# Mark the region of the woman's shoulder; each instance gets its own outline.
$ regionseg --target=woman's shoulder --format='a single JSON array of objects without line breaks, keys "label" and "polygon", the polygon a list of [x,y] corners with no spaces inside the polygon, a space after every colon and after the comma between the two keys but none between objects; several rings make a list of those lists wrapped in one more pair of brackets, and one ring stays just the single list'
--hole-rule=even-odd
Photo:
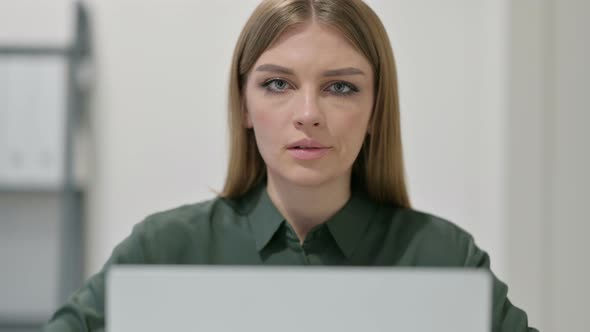
[{"label": "woman's shoulder", "polygon": [[454,222],[448,219],[435,214],[414,209],[408,208],[399,208],[390,216],[392,217],[390,221],[393,223],[398,223],[408,232],[452,239],[459,238],[470,238],[471,234],[466,230]]},{"label": "woman's shoulder", "polygon": [[216,224],[222,223],[236,216],[235,206],[221,197],[216,197],[189,204],[186,204],[151,214],[135,225],[132,233],[128,240],[122,244],[122,248],[129,247],[131,251],[142,251],[143,263],[167,263],[176,262],[182,257],[189,246],[194,245],[205,248],[209,242],[208,235],[212,234]]},{"label": "woman's shoulder", "polygon": [[177,228],[181,230],[188,230],[206,226],[216,216],[223,215],[225,216],[239,213],[237,206],[230,201],[218,196],[188,204],[180,205],[176,207],[156,212],[149,215],[140,223],[144,229],[156,232],[166,229]]},{"label": "woman's shoulder", "polygon": [[146,242],[153,243],[162,243],[162,241],[169,243],[182,243],[183,239],[190,240],[192,236],[200,234],[206,229],[211,227],[211,223],[215,220],[217,216],[230,214],[234,213],[234,207],[221,197],[215,197],[191,203],[180,205],[176,207],[156,212],[149,215],[140,222],[134,228],[134,232],[146,239]]},{"label": "woman's shoulder", "polygon": [[391,240],[403,248],[405,252],[414,256],[408,257],[414,264],[423,265],[464,266],[469,257],[479,252],[472,235],[466,230],[455,223],[447,219],[434,214],[408,208],[397,208],[391,210],[387,217],[382,220],[383,225],[388,229],[391,236]]}]

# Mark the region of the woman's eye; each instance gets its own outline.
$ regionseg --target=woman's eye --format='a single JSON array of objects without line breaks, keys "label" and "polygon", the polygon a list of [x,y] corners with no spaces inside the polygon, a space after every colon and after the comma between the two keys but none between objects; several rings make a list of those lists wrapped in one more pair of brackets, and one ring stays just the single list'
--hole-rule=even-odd
[{"label": "woman's eye", "polygon": [[328,91],[331,93],[338,95],[349,95],[359,91],[358,90],[354,85],[353,85],[349,83],[343,82],[335,82],[328,87]]},{"label": "woman's eye", "polygon": [[[340,96],[346,96],[351,95],[359,91],[353,84],[342,81],[331,83],[328,87],[324,90],[333,95]],[[294,88],[285,80],[276,78],[277,79],[271,79],[261,84],[262,87],[269,92],[274,93],[284,93],[286,90]]]},{"label": "woman's eye", "polygon": [[289,88],[289,84],[284,80],[280,79],[273,79],[264,83],[263,86],[264,87],[268,90],[269,90],[273,92],[281,92]]}]

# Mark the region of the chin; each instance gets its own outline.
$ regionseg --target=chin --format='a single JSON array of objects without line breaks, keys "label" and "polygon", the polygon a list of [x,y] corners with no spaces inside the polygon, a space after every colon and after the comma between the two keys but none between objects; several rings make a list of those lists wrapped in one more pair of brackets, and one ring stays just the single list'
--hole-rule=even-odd
[{"label": "chin", "polygon": [[305,187],[318,187],[327,182],[329,181],[325,177],[313,176],[301,176],[299,177],[289,178],[286,180],[295,185]]},{"label": "chin", "polygon": [[299,168],[286,171],[275,173],[284,181],[297,186],[308,187],[318,187],[330,182],[331,182],[340,177],[339,175],[335,173],[331,170],[323,170]]}]

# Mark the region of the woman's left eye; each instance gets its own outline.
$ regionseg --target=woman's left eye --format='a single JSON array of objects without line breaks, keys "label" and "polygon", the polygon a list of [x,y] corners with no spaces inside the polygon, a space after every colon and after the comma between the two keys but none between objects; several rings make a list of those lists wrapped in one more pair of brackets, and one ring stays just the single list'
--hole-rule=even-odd
[{"label": "woman's left eye", "polygon": [[328,91],[333,94],[340,95],[349,95],[359,91],[358,90],[354,85],[353,85],[349,83],[345,82],[335,82],[328,87]]}]

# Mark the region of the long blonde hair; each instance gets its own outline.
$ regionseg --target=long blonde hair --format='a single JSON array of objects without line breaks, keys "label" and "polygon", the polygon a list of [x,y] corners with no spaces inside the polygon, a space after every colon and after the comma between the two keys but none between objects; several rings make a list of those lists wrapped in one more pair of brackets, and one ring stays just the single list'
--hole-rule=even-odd
[{"label": "long blonde hair", "polygon": [[230,140],[230,155],[225,185],[220,197],[236,198],[246,194],[266,176],[266,167],[257,147],[253,130],[246,127],[243,106],[243,90],[249,73],[259,57],[286,29],[312,20],[338,29],[343,35],[369,62],[374,70],[375,84],[375,102],[370,124],[370,133],[366,137],[360,152],[353,165],[351,182],[355,189],[361,190],[374,200],[399,206],[409,208],[410,204],[405,182],[401,136],[397,77],[394,59],[388,36],[381,22],[375,13],[361,0],[264,0],[255,10],[247,22],[240,35],[233,56],[229,84],[228,116]]}]

